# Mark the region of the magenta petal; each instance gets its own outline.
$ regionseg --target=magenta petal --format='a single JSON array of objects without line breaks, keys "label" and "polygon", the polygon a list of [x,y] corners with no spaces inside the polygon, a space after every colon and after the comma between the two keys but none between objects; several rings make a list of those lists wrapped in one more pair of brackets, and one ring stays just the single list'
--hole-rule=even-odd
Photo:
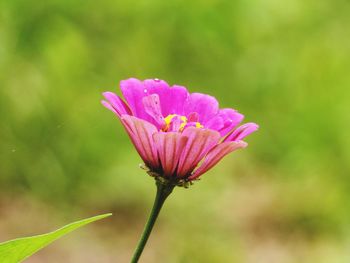
[{"label": "magenta petal", "polygon": [[113,112],[118,116],[120,117],[120,114],[112,107],[110,103],[104,100],[101,100],[101,104],[105,107]]},{"label": "magenta petal", "polygon": [[239,125],[244,118],[244,115],[243,115],[232,109],[222,109],[219,111],[220,117],[221,115],[224,122],[224,125],[220,131],[219,131],[223,137],[225,135],[238,125]]},{"label": "magenta petal", "polygon": [[216,130],[220,132],[221,136],[224,136],[234,128],[243,120],[244,117],[245,116],[232,109],[226,108],[228,109],[220,109],[217,115],[215,116],[210,120],[206,123],[206,127],[212,129]]},{"label": "magenta petal", "polygon": [[170,89],[168,95],[163,98],[162,107],[164,115],[165,116],[169,115],[170,114],[175,114],[184,115],[184,108],[186,101],[189,97],[189,93],[185,87],[177,85],[173,85]]},{"label": "magenta petal", "polygon": [[158,94],[154,94],[144,97],[142,101],[146,112],[153,118],[156,123],[158,127],[158,128],[162,128],[165,124],[164,118],[162,114],[160,106],[160,102]]},{"label": "magenta petal", "polygon": [[183,115],[184,104],[189,95],[188,90],[184,87],[175,85],[171,87],[163,80],[153,79],[146,79],[144,83],[146,94],[156,94],[160,97],[161,108],[164,118],[170,114],[176,114]]},{"label": "magenta petal", "polygon": [[200,129],[193,127],[189,127],[184,130],[183,135],[188,137],[188,141],[181,155],[179,162],[177,174],[180,177],[184,177],[190,174],[200,161],[214,145],[216,145],[220,138],[220,134],[215,131],[207,129]]},{"label": "magenta petal", "polygon": [[174,132],[169,132],[167,133],[161,132],[153,134],[153,136],[158,152],[159,157],[162,167],[164,176],[169,177],[173,175],[178,164],[179,159],[184,147],[186,144],[188,139],[186,136],[182,136],[180,133]]},{"label": "magenta petal", "polygon": [[148,167],[152,169],[159,169],[159,163],[157,151],[153,138],[153,134],[157,133],[157,129],[155,126],[148,122],[137,118],[133,116],[126,115],[122,115],[121,118],[122,122],[132,141],[135,147],[143,160]]},{"label": "magenta petal", "polygon": [[[220,131],[222,128],[223,130],[224,124],[225,126],[224,119],[222,117],[222,116],[217,115],[211,119],[207,122],[205,127],[213,130]],[[222,133],[221,135],[223,136]]]},{"label": "magenta petal", "polygon": [[197,112],[199,116],[199,122],[205,126],[206,122],[216,115],[218,112],[218,104],[217,100],[213,97],[205,94],[197,93],[192,93],[189,97],[187,102],[185,103],[184,110],[184,114],[187,116],[193,112]]},{"label": "magenta petal", "polygon": [[106,99],[108,101],[102,101],[102,103],[105,107],[109,109],[115,113],[120,117],[120,116],[125,114],[130,115],[131,113],[131,112],[128,106],[120,97],[115,94],[111,92],[104,92],[103,95]]},{"label": "magenta petal", "polygon": [[190,180],[194,180],[217,164],[223,157],[232,152],[240,148],[245,148],[247,145],[247,143],[242,141],[236,141],[234,142],[224,142],[217,145],[209,151],[207,155],[205,157],[202,164],[199,167],[188,179]]},{"label": "magenta petal", "polygon": [[230,134],[225,140],[226,141],[239,141],[243,139],[250,134],[257,130],[259,127],[257,124],[253,123],[247,123],[239,127]]},{"label": "magenta petal", "polygon": [[168,83],[166,81],[158,79],[147,79],[143,82],[148,94],[157,94],[161,96],[164,94],[162,93],[166,93],[170,87]]},{"label": "magenta petal", "polygon": [[120,82],[120,86],[122,93],[128,104],[134,116],[138,117],[138,118],[146,120],[150,122],[154,121],[153,120],[146,112],[142,103],[142,99],[147,94],[144,87],[143,82],[139,80],[134,78],[129,78],[131,79],[124,80]]}]

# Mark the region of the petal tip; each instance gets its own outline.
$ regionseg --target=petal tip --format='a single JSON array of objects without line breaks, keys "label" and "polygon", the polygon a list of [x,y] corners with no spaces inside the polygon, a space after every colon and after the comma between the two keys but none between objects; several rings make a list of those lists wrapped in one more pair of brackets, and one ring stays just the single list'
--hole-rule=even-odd
[{"label": "petal tip", "polygon": [[248,145],[248,143],[244,141],[240,140],[241,141],[237,141],[235,142],[239,149],[240,148],[246,148]]}]

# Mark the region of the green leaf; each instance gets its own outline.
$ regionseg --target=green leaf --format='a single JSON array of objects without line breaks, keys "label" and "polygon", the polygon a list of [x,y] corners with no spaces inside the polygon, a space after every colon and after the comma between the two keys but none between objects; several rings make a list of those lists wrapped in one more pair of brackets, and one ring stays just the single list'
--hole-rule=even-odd
[{"label": "green leaf", "polygon": [[78,221],[67,225],[55,231],[45,234],[29,237],[20,238],[0,243],[0,263],[16,263],[20,262],[51,243],[56,240],[78,228],[95,221],[102,219],[111,215],[110,213],[101,215]]}]

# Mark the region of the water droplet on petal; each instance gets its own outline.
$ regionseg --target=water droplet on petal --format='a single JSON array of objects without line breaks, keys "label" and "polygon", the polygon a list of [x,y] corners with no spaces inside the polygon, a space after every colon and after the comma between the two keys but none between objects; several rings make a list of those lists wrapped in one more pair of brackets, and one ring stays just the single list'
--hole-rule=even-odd
[{"label": "water droplet on petal", "polygon": [[149,91],[146,89],[144,89],[144,93],[147,93]]},{"label": "water droplet on petal", "polygon": [[154,77],[154,81],[159,82],[160,80],[161,79],[155,78]]}]

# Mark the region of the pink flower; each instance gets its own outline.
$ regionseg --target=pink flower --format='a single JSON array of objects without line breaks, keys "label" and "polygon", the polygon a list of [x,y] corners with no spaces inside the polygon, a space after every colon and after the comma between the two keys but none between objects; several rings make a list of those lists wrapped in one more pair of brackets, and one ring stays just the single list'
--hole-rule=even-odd
[{"label": "pink flower", "polygon": [[215,165],[226,155],[240,148],[245,148],[248,144],[241,140],[258,129],[258,125],[254,123],[247,123],[236,128],[245,116],[230,108],[220,109],[217,100],[211,96],[199,93],[189,93],[185,87],[176,85],[170,87],[164,80],[150,79],[143,81],[132,78],[120,82],[122,93],[126,102],[112,92],[103,93],[106,100],[101,102],[104,106],[114,112],[121,121],[135,147],[148,169],[150,174],[156,177],[160,176],[178,185],[184,185],[196,179]]}]

